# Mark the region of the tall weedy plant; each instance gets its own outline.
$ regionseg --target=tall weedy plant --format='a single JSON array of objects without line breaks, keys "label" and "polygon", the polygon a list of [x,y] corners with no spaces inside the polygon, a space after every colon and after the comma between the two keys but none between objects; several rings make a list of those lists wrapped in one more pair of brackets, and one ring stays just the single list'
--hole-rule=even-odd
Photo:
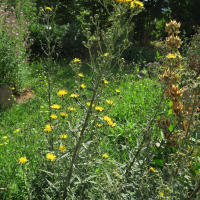
[{"label": "tall weedy plant", "polygon": [[22,89],[24,85],[23,84],[24,80],[26,79],[24,71],[28,69],[28,63],[30,50],[28,49],[30,46],[33,40],[29,38],[30,32],[28,28],[28,22],[24,18],[23,12],[20,11],[20,2],[16,8],[11,7],[4,2],[1,6],[0,11],[1,16],[0,23],[1,30],[0,31],[1,38],[0,41],[1,48],[0,49],[0,75],[1,85],[6,84],[10,86],[15,88],[14,92],[19,93]]}]

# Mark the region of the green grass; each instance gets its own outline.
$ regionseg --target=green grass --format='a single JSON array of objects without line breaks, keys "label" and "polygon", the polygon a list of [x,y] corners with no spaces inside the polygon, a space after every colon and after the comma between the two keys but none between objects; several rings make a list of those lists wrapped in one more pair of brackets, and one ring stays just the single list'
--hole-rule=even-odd
[{"label": "green grass", "polygon": [[[45,156],[48,151],[47,139],[49,134],[45,134],[43,130],[46,124],[50,124],[48,110],[48,97],[44,86],[45,74],[43,70],[44,64],[36,62],[30,65],[30,71],[27,75],[28,79],[26,83],[31,89],[34,95],[24,103],[13,104],[11,108],[5,111],[0,113],[0,150],[1,160],[0,165],[3,170],[1,177],[0,186],[3,188],[9,187],[5,194],[0,189],[0,196],[5,195],[6,198],[15,199],[24,199],[28,192],[37,181],[36,179],[42,179],[38,169],[49,167],[45,160]],[[114,129],[109,129],[102,120],[97,122],[102,125],[98,130],[102,136],[102,141],[97,141],[101,148],[102,152],[107,152],[109,156],[119,162],[124,162],[127,158],[127,153],[123,146],[127,143],[132,146],[136,145],[137,141],[140,137],[141,130],[147,126],[147,121],[153,117],[154,111],[154,107],[158,104],[159,98],[162,92],[157,78],[152,80],[147,78],[141,79],[137,77],[136,71],[132,74],[127,74],[123,70],[117,80],[117,71],[113,70],[115,79],[108,79],[108,84],[103,84],[103,97],[99,103],[104,109],[105,115],[109,115],[117,125]],[[81,119],[81,110],[73,99],[66,101],[67,97],[76,90],[76,85],[73,77],[75,74],[67,63],[67,61],[57,65],[51,79],[52,93],[51,100],[52,104],[66,105],[61,109],[70,115],[64,119],[58,114],[61,112],[56,110],[51,113],[59,117],[53,122],[60,125],[55,127],[54,141],[59,140],[54,146],[55,150],[59,148],[59,144],[66,145],[69,150],[73,147],[73,139],[69,137],[70,133],[66,133],[69,139],[65,142],[58,139],[60,134],[67,132],[63,128],[70,116],[73,125],[77,124],[77,119]],[[18,163],[18,159],[25,155],[33,169],[29,173],[29,178],[24,176],[23,172]],[[85,76],[83,82],[86,86],[90,84],[92,72],[87,64],[84,64],[80,71]],[[61,89],[66,89],[68,93],[64,99],[59,99],[56,93]],[[95,140],[97,133],[92,134],[93,125],[85,137]],[[35,186],[36,193],[40,193],[37,189],[48,186],[40,180],[40,185]],[[69,103],[77,108],[77,112],[67,110]],[[113,100],[115,105],[111,108],[105,100]],[[85,90],[81,92],[91,97],[89,90]],[[92,148],[95,156],[99,157],[94,145]],[[93,172],[98,174],[102,171],[98,168]],[[117,95],[114,89],[119,89],[121,94]],[[8,139],[2,139],[5,135]],[[54,153],[60,154],[57,150]],[[105,168],[108,164],[104,163]],[[26,169],[28,174],[28,167]]]}]

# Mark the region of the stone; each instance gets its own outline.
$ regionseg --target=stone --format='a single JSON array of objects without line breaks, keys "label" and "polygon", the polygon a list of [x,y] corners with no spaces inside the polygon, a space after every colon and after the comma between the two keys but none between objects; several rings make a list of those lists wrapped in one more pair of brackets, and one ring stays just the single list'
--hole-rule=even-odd
[{"label": "stone", "polygon": [[[14,102],[14,100],[12,96],[12,89],[7,85],[3,85],[0,89],[0,110],[3,108],[10,107]],[[8,100],[9,99],[11,100]]]}]

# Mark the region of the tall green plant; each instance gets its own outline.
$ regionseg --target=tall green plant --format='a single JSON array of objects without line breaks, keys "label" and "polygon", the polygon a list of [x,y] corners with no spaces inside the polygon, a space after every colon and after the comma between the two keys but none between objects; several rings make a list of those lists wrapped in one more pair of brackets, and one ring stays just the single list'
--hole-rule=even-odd
[{"label": "tall green plant", "polygon": [[1,36],[0,41],[1,48],[0,49],[0,54],[1,58],[0,63],[0,80],[1,80],[0,84],[7,84],[11,86],[11,87],[15,86],[15,92],[18,93],[23,86],[23,80],[25,80],[24,73],[23,73],[28,67],[27,63],[30,59],[28,58],[29,54],[27,51],[33,41],[29,37],[30,32],[28,28],[28,22],[24,21],[24,16],[20,9],[20,4],[15,8],[11,6],[11,12],[8,8],[10,7],[5,3],[1,5],[1,11],[0,9],[1,14],[0,25],[1,28],[0,33]]}]

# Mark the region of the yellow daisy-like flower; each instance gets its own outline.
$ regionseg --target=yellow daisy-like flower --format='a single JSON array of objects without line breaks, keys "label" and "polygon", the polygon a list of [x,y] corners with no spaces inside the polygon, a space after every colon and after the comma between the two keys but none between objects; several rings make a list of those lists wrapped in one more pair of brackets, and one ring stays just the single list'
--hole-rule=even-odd
[{"label": "yellow daisy-like flower", "polygon": [[85,76],[81,73],[79,73],[78,75],[79,77],[83,77]]},{"label": "yellow daisy-like flower", "polygon": [[[85,104],[89,105],[87,106],[90,106],[90,102],[89,102]],[[92,108],[94,105],[95,104],[92,104]]]},{"label": "yellow daisy-like flower", "polygon": [[111,105],[115,105],[113,101],[111,100],[107,100],[106,102]]},{"label": "yellow daisy-like flower", "polygon": [[103,125],[97,123],[97,126],[100,127]]},{"label": "yellow daisy-like flower", "polygon": [[104,79],[103,80],[105,85],[106,83],[107,85],[108,81]]},{"label": "yellow daisy-like flower", "polygon": [[116,89],[114,90],[118,93],[116,94],[120,94],[120,90]]},{"label": "yellow daisy-like flower", "polygon": [[68,93],[66,90],[61,90],[56,94],[59,96],[63,96]]},{"label": "yellow daisy-like flower", "polygon": [[66,147],[64,146],[60,146],[59,149],[60,151],[64,152],[66,149]]},{"label": "yellow daisy-like flower", "polygon": [[72,110],[76,110],[76,108],[70,107],[68,107],[68,109],[74,111]]},{"label": "yellow daisy-like flower", "polygon": [[14,90],[16,88],[13,87],[12,89]]},{"label": "yellow daisy-like flower", "polygon": [[156,170],[152,167],[149,169],[154,172],[159,172]]},{"label": "yellow daisy-like flower", "polygon": [[27,161],[26,157],[21,157],[19,160],[19,162],[23,164],[27,162],[28,160]]},{"label": "yellow daisy-like flower", "polygon": [[106,154],[103,154],[102,156],[103,158],[107,158],[110,157]]},{"label": "yellow daisy-like flower", "polygon": [[105,116],[102,118],[106,121],[111,121],[111,118],[107,116]]},{"label": "yellow daisy-like flower", "polygon": [[47,10],[51,10],[51,8],[50,7],[46,7]]},{"label": "yellow daisy-like flower", "polygon": [[116,127],[116,123],[115,123],[111,121],[107,121],[108,124],[114,127],[115,125]]},{"label": "yellow daisy-like flower", "polygon": [[64,135],[60,135],[60,138],[66,139],[67,137],[67,135],[63,134]]},{"label": "yellow daisy-like flower", "polygon": [[44,108],[44,106],[40,106],[40,108]]},{"label": "yellow daisy-like flower", "polygon": [[54,115],[49,116],[53,119],[59,118],[57,116],[53,114]]},{"label": "yellow daisy-like flower", "polygon": [[48,160],[51,160],[53,162],[56,158],[56,156],[54,154],[50,153],[49,152],[46,156]]},{"label": "yellow daisy-like flower", "polygon": [[77,62],[79,62],[82,61],[76,58],[72,61]]},{"label": "yellow daisy-like flower", "polygon": [[4,136],[3,139],[7,139],[7,136]]},{"label": "yellow daisy-like flower", "polygon": [[83,84],[79,87],[84,88],[85,88],[87,87]]},{"label": "yellow daisy-like flower", "polygon": [[170,59],[175,59],[176,57],[176,55],[171,54],[170,52],[166,57]]},{"label": "yellow daisy-like flower", "polygon": [[104,109],[100,106],[96,106],[95,109],[99,111],[103,111]]},{"label": "yellow daisy-like flower", "polygon": [[53,105],[51,107],[55,109],[60,109],[62,107],[56,104]]},{"label": "yellow daisy-like flower", "polygon": [[52,131],[50,124],[48,124],[47,126],[46,124],[44,131],[48,132]]},{"label": "yellow daisy-like flower", "polygon": [[142,7],[144,7],[143,3],[139,1],[135,0],[134,0],[133,4],[134,3]]},{"label": "yellow daisy-like flower", "polygon": [[110,54],[106,53],[105,52],[104,56],[108,56]]},{"label": "yellow daisy-like flower", "polygon": [[63,117],[67,116],[69,115],[64,112],[63,112],[59,114]]},{"label": "yellow daisy-like flower", "polygon": [[20,130],[21,129],[16,129],[13,133],[19,132]]},{"label": "yellow daisy-like flower", "polygon": [[80,96],[77,94],[72,94],[68,97],[72,97],[72,98]]},{"label": "yellow daisy-like flower", "polygon": [[162,192],[158,193],[163,196],[165,194]]}]

